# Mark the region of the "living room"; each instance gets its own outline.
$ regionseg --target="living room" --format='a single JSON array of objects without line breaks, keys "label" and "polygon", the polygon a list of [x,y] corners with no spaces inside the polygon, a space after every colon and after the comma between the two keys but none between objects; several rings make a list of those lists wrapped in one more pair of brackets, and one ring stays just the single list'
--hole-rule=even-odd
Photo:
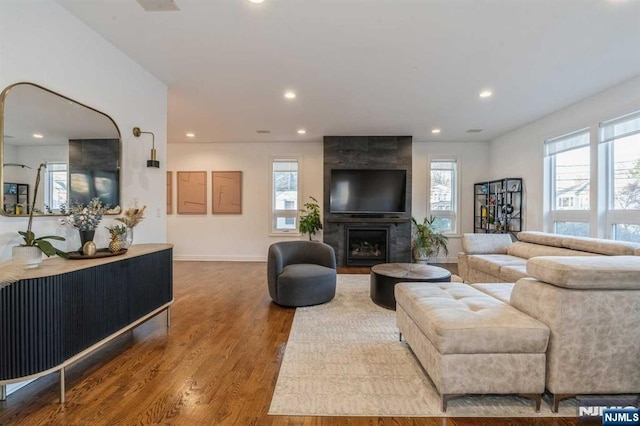
[{"label": "living room", "polygon": [[[72,13],[83,14],[78,2],[41,0],[30,2],[8,0],[0,3],[0,85],[4,88],[17,82],[33,82],[110,115],[121,131],[123,166],[121,173],[123,206],[135,199],[147,206],[146,220],[136,229],[135,243],[172,243],[175,261],[214,261],[202,267],[209,273],[230,274],[228,265],[216,261],[235,261],[260,283],[269,245],[277,241],[302,239],[298,233],[277,234],[272,229],[270,176],[273,158],[298,158],[301,203],[313,195],[323,206],[323,136],[412,135],[412,215],[419,219],[429,215],[429,165],[432,160],[456,160],[458,166],[457,229],[449,238],[449,256],[437,260],[442,263],[456,263],[456,254],[462,250],[461,233],[473,232],[473,183],[506,177],[522,177],[525,202],[523,217],[525,231],[550,231],[546,188],[544,141],[588,128],[596,138],[600,123],[640,110],[640,68],[635,53],[640,40],[638,1],[597,1],[582,10],[580,2],[567,2],[586,16],[582,18],[598,28],[595,16],[608,16],[607,29],[594,28],[588,35],[567,35],[567,40],[556,41],[564,47],[574,44],[578,52],[574,63],[568,63],[561,48],[546,56],[543,50],[554,42],[543,38],[551,30],[543,25],[526,29],[542,38],[535,51],[524,49],[512,63],[504,61],[492,69],[502,72],[492,76],[474,70],[473,60],[461,54],[455,78],[466,79],[468,103],[458,106],[468,120],[458,124],[457,105],[442,101],[439,108],[448,112],[446,120],[461,133],[452,137],[443,116],[433,120],[427,112],[438,111],[438,104],[425,111],[423,128],[414,132],[412,127],[401,123],[402,112],[395,116],[400,124],[391,128],[364,125],[349,116],[360,118],[378,111],[359,108],[361,99],[344,100],[331,91],[323,108],[339,110],[345,118],[327,131],[319,132],[321,117],[305,123],[307,135],[284,135],[283,124],[256,120],[248,124],[247,138],[210,136],[210,140],[188,141],[183,129],[172,128],[172,120],[195,113],[200,106],[175,96],[173,82],[160,80],[153,71],[143,68],[144,52],[125,53],[99,31]],[[213,215],[210,208],[203,215],[181,215],[176,212],[177,193],[173,195],[174,213],[166,214],[166,172],[191,171],[206,171],[208,184],[212,170],[243,171],[242,215]],[[25,228],[27,219],[0,216],[0,261],[10,260],[12,247],[21,241],[17,233]],[[275,105],[288,102],[279,92],[274,99],[274,114],[262,113],[269,118],[304,117],[300,110],[315,103],[306,92],[299,90],[297,104]],[[34,227],[37,233],[67,237],[69,250],[78,246],[76,231],[59,225],[57,218],[35,218]],[[243,101],[231,108],[238,113],[232,124],[243,127],[242,109],[252,110],[251,94],[263,77],[255,76],[248,87],[230,86],[226,90],[240,94]],[[130,130],[136,126],[153,133],[160,169],[146,167],[152,140],[146,137],[136,138]],[[495,130],[484,126],[498,108],[524,111],[509,123],[495,121]],[[376,107],[390,112],[419,105],[397,99],[398,105]],[[559,13],[550,2],[541,2],[540,15]],[[222,129],[224,122],[213,114],[201,118],[203,128],[208,120]],[[94,2],[98,14],[110,15],[108,2]],[[490,99],[480,99],[477,94],[488,86],[495,91]],[[176,277],[187,277],[191,262],[183,262]],[[514,73],[522,77],[501,87],[502,78]],[[556,92],[562,92],[564,97],[550,104],[544,100]],[[176,289],[176,296],[197,303],[186,291]],[[595,170],[593,187],[606,186]],[[620,34],[597,41],[612,28],[616,28]],[[92,375],[86,371],[77,373],[76,384]],[[254,297],[266,297],[266,286],[251,293]],[[402,24],[403,16],[392,15],[396,26]],[[271,129],[272,136],[255,134],[262,129]],[[10,395],[4,407],[10,407],[17,393]],[[55,391],[51,397],[41,404],[55,404]],[[482,53],[489,55],[496,45],[490,44]],[[530,83],[528,71],[541,78]],[[600,226],[591,236],[605,236]],[[474,128],[485,128],[481,133],[465,133]],[[325,78],[330,80],[336,70],[327,70]],[[398,80],[418,77],[399,74]],[[386,72],[393,73],[393,66],[382,67]],[[337,87],[336,92],[348,91],[349,87]],[[270,312],[278,307],[261,305]],[[430,133],[437,127],[441,128],[441,134]],[[557,16],[548,22],[562,22]],[[233,59],[233,47],[226,53]],[[8,421],[20,422],[19,415]],[[328,54],[325,47],[317,55]],[[416,75],[430,70],[414,70]],[[134,1],[131,9],[141,7]],[[464,2],[459,9],[471,6]]]}]

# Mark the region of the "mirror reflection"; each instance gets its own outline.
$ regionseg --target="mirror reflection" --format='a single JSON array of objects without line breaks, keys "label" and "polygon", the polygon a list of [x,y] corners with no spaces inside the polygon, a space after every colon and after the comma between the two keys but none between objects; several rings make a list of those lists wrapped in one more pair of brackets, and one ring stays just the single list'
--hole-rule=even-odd
[{"label": "mirror reflection", "polygon": [[2,115],[0,138],[0,151],[2,155],[2,168],[0,174],[3,190],[3,201],[0,213],[12,216],[25,216],[29,213],[37,170],[40,163],[45,163],[33,214],[65,215],[71,203],[87,204],[93,197],[98,197],[103,203],[115,209],[114,214],[120,207],[120,183],[119,170],[121,154],[120,132],[113,120],[105,114],[63,96],[31,83],[19,83],[6,88],[0,96],[0,111]]}]

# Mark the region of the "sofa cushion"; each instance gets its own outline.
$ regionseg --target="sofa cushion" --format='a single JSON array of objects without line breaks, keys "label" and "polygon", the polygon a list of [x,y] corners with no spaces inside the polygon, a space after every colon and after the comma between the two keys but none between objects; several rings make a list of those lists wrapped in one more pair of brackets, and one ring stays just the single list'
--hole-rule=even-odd
[{"label": "sofa cushion", "polygon": [[593,253],[577,251],[565,248],[537,244],[519,241],[512,244],[507,250],[507,254],[525,259],[529,259],[538,256],[586,256],[591,255],[596,256]]},{"label": "sofa cushion", "polygon": [[565,237],[563,240],[563,245],[567,248],[606,255],[634,255],[634,251],[640,248],[640,244],[635,243],[584,237]]},{"label": "sofa cushion", "polygon": [[507,265],[525,265],[527,261],[521,258],[504,254],[478,254],[474,255],[468,256],[467,261],[469,267],[480,270],[486,273],[499,277],[501,267]]},{"label": "sofa cushion", "polygon": [[470,284],[472,287],[477,289],[488,295],[496,298],[501,301],[505,303],[510,304],[510,296],[516,282],[512,283],[480,283]]},{"label": "sofa cushion", "polygon": [[546,351],[549,334],[547,326],[501,301],[465,284],[453,283],[435,283],[428,285],[421,283],[401,283],[395,286],[395,295],[397,303],[411,318],[418,327],[441,354],[512,353],[542,353]]},{"label": "sofa cushion", "polygon": [[508,246],[512,244],[512,240],[509,234],[481,234],[465,233],[462,237],[462,243],[463,251],[467,254],[506,254]]},{"label": "sofa cushion", "polygon": [[529,277],[526,271],[526,263],[522,263],[524,264],[502,266],[500,269],[500,280],[506,283],[514,283],[522,278]]},{"label": "sofa cushion", "polygon": [[565,236],[535,231],[524,231],[517,234],[517,238],[519,241],[542,245],[558,247],[563,247],[563,237]]},{"label": "sofa cushion", "polygon": [[560,287],[579,289],[640,289],[640,256],[576,256],[566,257],[542,256],[528,260],[526,267],[529,275],[541,281],[553,284]]}]

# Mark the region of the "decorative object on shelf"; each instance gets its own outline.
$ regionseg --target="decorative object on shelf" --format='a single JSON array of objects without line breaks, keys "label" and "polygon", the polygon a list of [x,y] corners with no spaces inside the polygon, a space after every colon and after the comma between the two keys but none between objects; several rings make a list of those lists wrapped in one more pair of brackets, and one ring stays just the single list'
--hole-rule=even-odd
[{"label": "decorative object on shelf", "polygon": [[122,236],[125,235],[127,227],[124,225],[115,225],[110,227],[106,227],[110,234],[111,239],[108,246],[110,252],[114,253],[120,251],[122,248]]},{"label": "decorative object on shelf", "polygon": [[139,137],[143,134],[149,134],[152,136],[152,140],[151,159],[147,161],[147,167],[159,168],[160,164],[156,157],[157,157],[155,146],[155,137],[154,133],[145,131],[141,131],[140,127],[133,127],[133,134],[135,137]]},{"label": "decorative object on shelf", "polygon": [[30,208],[27,230],[17,232],[24,238],[24,244],[12,248],[12,257],[18,263],[24,266],[25,269],[37,268],[42,261],[42,252],[48,257],[53,255],[57,255],[61,257],[68,257],[67,253],[56,248],[47,240],[66,241],[63,237],[52,235],[37,238],[32,231],[32,226],[34,209],[41,177],[41,170],[46,167],[46,163],[41,163],[38,168],[36,178],[34,190],[34,196]]},{"label": "decorative object on shelf", "polygon": [[428,259],[433,257],[437,257],[441,250],[448,256],[448,237],[442,232],[435,229],[434,224],[436,219],[433,215],[428,218],[425,217],[422,223],[417,222],[414,216],[411,220],[413,225],[412,234],[412,251],[414,260],[418,263],[427,263]]},{"label": "decorative object on shelf", "polygon": [[108,209],[108,205],[103,205],[99,198],[95,197],[86,205],[77,203],[73,203],[70,208],[70,213],[67,222],[79,230],[81,245],[78,252],[82,253],[82,248],[86,242],[93,241],[96,229],[102,219],[104,212]]},{"label": "decorative object on shelf", "polygon": [[97,248],[94,242],[92,241],[88,241],[82,245],[82,253],[88,256],[92,256],[96,254]]},{"label": "decorative object on shelf", "polygon": [[69,259],[78,260],[84,260],[102,258],[106,257],[119,256],[127,253],[128,249],[122,248],[116,252],[112,252],[107,248],[103,248],[101,249],[97,249],[94,254],[88,255],[90,254],[83,254],[79,252],[73,252],[69,253]]},{"label": "decorative object on shelf", "polygon": [[314,197],[310,196],[311,202],[304,203],[304,209],[300,210],[301,214],[300,218],[299,229],[301,233],[309,235],[309,240],[312,241],[312,236],[316,234],[317,231],[323,229],[318,202]]},{"label": "decorative object on shelf", "polygon": [[125,210],[124,216],[116,218],[115,220],[123,223],[126,228],[123,234],[125,236],[121,238],[122,244],[122,248],[128,248],[132,245],[133,239],[133,228],[139,224],[144,218],[144,214],[147,206],[145,204],[142,208],[138,208],[138,203],[137,199],[135,199],[132,206]]}]

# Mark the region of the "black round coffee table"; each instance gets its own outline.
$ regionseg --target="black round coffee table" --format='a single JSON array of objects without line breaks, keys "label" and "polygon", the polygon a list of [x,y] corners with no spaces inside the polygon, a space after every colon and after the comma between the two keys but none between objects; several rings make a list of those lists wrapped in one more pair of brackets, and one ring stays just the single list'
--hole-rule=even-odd
[{"label": "black round coffee table", "polygon": [[396,310],[396,304],[394,292],[395,283],[404,282],[451,282],[451,273],[445,269],[430,265],[407,263],[387,263],[375,265],[371,268],[370,279],[370,296],[373,302],[388,309]]}]

